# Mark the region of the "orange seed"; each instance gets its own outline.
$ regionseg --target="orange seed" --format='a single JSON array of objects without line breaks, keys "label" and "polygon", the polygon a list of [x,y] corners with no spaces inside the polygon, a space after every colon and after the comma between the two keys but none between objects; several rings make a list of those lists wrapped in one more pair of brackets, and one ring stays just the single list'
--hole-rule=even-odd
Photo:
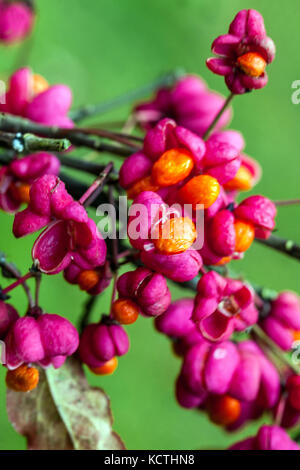
[{"label": "orange seed", "polygon": [[27,183],[12,183],[10,186],[10,191],[12,192],[14,199],[15,199],[21,203],[29,204],[30,200],[30,188],[31,186]]},{"label": "orange seed", "polygon": [[161,187],[170,186],[178,183],[183,180],[189,175],[192,170],[194,166],[193,159],[191,155],[187,150],[180,148],[175,148],[165,152],[161,156],[154,164],[152,170],[152,179],[154,183]]},{"label": "orange seed", "polygon": [[88,291],[97,285],[98,281],[99,281],[99,277],[98,273],[94,270],[84,270],[78,275],[77,280],[79,286],[81,290]]},{"label": "orange seed", "polygon": [[139,309],[135,302],[129,299],[121,298],[113,302],[112,308],[112,312],[113,318],[121,324],[131,324],[135,322],[138,318],[139,314]]},{"label": "orange seed", "polygon": [[209,175],[200,175],[194,177],[181,188],[179,192],[180,196],[184,203],[192,204],[195,210],[197,204],[202,204],[205,209],[209,208],[216,200],[218,198],[220,191],[220,186],[217,180],[213,177]]},{"label": "orange seed", "polygon": [[6,376],[6,381],[7,387],[15,391],[20,392],[25,392],[33,390],[38,385],[39,379],[39,372],[37,368],[26,366],[28,365],[24,364],[13,370],[8,370]]},{"label": "orange seed", "polygon": [[49,85],[46,79],[41,75],[37,74],[33,74],[32,79],[32,89],[34,96],[35,96],[41,93],[49,88]]},{"label": "orange seed", "polygon": [[225,256],[227,257],[223,257],[218,263],[216,263],[217,266],[221,266],[226,264],[230,262],[232,258],[231,256]]},{"label": "orange seed", "polygon": [[259,54],[255,52],[249,52],[237,58],[237,60],[238,66],[242,69],[245,74],[252,77],[257,77],[261,76],[264,72],[267,64],[264,58]]},{"label": "orange seed", "polygon": [[196,238],[197,234],[195,226],[192,220],[188,217],[176,217],[167,220],[163,225],[158,228],[158,237],[153,240],[156,249],[162,253],[167,254],[172,254],[181,253],[187,250],[194,242]]},{"label": "orange seed", "polygon": [[243,191],[250,190],[252,187],[252,182],[253,178],[251,172],[246,167],[242,165],[233,179],[229,181],[223,186],[225,190],[232,191],[236,190]]},{"label": "orange seed", "polygon": [[254,227],[251,223],[245,222],[242,220],[236,220],[234,224],[236,237],[235,247],[235,251],[240,252],[245,252],[251,245],[254,239],[255,235],[255,231]]},{"label": "orange seed", "polygon": [[146,191],[151,191],[156,192],[159,188],[159,186],[155,184],[152,180],[152,176],[151,175],[141,179],[138,181],[127,190],[127,195],[129,199],[135,199],[141,192]]},{"label": "orange seed", "polygon": [[118,365],[118,361],[116,357],[113,357],[113,358],[106,362],[106,363],[99,367],[94,368],[90,368],[90,369],[94,374],[99,375],[109,375],[113,373],[116,369]]},{"label": "orange seed", "polygon": [[221,396],[213,396],[209,401],[208,406],[208,410],[211,421],[215,423],[220,425],[227,426],[235,422],[239,418],[241,411],[241,406],[240,401],[228,395],[223,395]]},{"label": "orange seed", "polygon": [[293,335],[294,341],[300,341],[300,332],[299,330],[295,330],[294,332],[293,330]]}]

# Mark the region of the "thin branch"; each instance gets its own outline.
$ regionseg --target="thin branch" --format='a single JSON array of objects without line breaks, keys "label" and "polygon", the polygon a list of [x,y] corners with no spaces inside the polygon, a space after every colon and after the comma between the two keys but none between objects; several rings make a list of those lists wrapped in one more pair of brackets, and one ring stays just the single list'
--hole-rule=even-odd
[{"label": "thin branch", "polygon": [[105,166],[98,163],[87,161],[81,158],[75,158],[70,156],[66,153],[62,153],[56,155],[58,159],[59,159],[62,166],[70,168],[94,175],[96,175],[100,173],[105,167]]},{"label": "thin branch", "polygon": [[71,134],[73,132],[77,133],[79,132],[88,135],[93,135],[118,142],[131,147],[136,147],[136,149],[140,149],[141,145],[136,144],[135,141],[143,144],[143,138],[131,135],[126,133],[114,132],[105,129],[93,127],[85,128],[79,127],[81,128],[75,128],[70,130]]},{"label": "thin branch", "polygon": [[74,145],[78,147],[87,147],[100,152],[106,152],[121,156],[128,156],[137,151],[137,147],[122,147],[118,145],[113,145],[99,141],[99,138],[90,137],[81,132],[64,128],[60,128],[55,126],[46,126],[18,116],[15,116],[4,113],[0,113],[0,130],[12,133],[24,133],[22,134],[30,133],[49,138],[59,139],[66,138]]},{"label": "thin branch", "polygon": [[[56,156],[59,160],[62,166],[85,172],[93,175],[97,175],[106,167],[98,163],[87,161],[83,159],[79,158],[75,158],[71,156],[67,153],[57,153]],[[11,150],[4,153],[0,153],[0,165],[9,165],[15,158],[15,151]]]},{"label": "thin branch", "polygon": [[87,207],[94,202],[102,191],[104,184],[108,176],[113,169],[113,164],[111,161],[98,176],[93,183],[81,197],[78,201],[86,207]]},{"label": "thin branch", "polygon": [[4,289],[3,288],[1,293],[6,295],[8,293],[20,285],[23,285],[25,281],[33,277],[34,275],[33,273],[29,271],[27,274],[21,277],[18,277],[17,280],[5,288]]},{"label": "thin branch", "polygon": [[300,260],[300,245],[293,241],[287,239],[281,238],[272,234],[267,240],[259,239],[254,239],[258,242],[273,249],[293,258],[296,259]]},{"label": "thin branch", "polygon": [[203,136],[203,140],[205,140],[209,137],[211,133],[214,129],[217,123],[225,111],[229,106],[235,95],[232,92],[225,101],[223,106],[214,119],[206,131]]},{"label": "thin branch", "polygon": [[[33,33],[31,31],[30,36],[29,36],[19,45],[19,49],[18,49],[12,70],[17,70],[21,68],[29,66],[28,65],[30,60],[30,56],[32,52],[35,37]],[[33,11],[34,9],[33,0],[23,0],[23,3],[27,4]]]},{"label": "thin branch", "polygon": [[141,98],[155,91],[161,87],[168,87],[173,86],[180,77],[184,75],[184,71],[177,69],[163,76],[151,83],[140,88],[133,90],[122,95],[118,97],[107,101],[92,105],[85,106],[77,110],[71,111],[70,116],[73,121],[76,122],[80,121],[86,118],[104,113],[132,102]]},{"label": "thin branch", "polygon": [[8,151],[4,153],[0,153],[0,165],[8,165],[12,162],[15,157],[15,152],[11,150],[8,150]]},{"label": "thin branch", "polygon": [[38,271],[38,272],[35,273],[35,285],[36,283],[35,290],[35,307],[39,307],[39,300],[40,288],[42,276],[42,273]]},{"label": "thin branch", "polygon": [[[65,184],[67,191],[71,194],[73,198],[77,200],[81,197],[84,192],[88,190],[89,185],[80,181],[76,179],[71,176],[61,172],[60,177]],[[102,203],[108,203],[108,196],[106,191],[102,191],[100,195],[97,195],[97,197],[91,204],[90,202],[90,206],[96,208]]]},{"label": "thin branch", "polygon": [[300,204],[300,199],[298,198],[299,199],[282,200],[273,201],[275,205],[279,207],[279,206],[283,206],[298,205]]},{"label": "thin branch", "polygon": [[20,132],[15,134],[6,132],[0,132],[0,145],[3,145],[8,148],[13,150],[18,153],[29,153],[38,151],[61,152],[66,150],[72,145],[66,138],[60,139],[46,138],[38,137],[30,133],[21,134]]},{"label": "thin branch", "polygon": [[257,338],[259,338],[262,342],[266,344],[271,351],[279,360],[290,368],[294,373],[299,374],[300,372],[300,368],[293,364],[285,354],[284,352],[280,350],[278,346],[276,344],[261,328],[261,327],[256,324],[251,327],[251,330]]},{"label": "thin branch", "polygon": [[[0,266],[4,272],[8,273],[12,278],[19,279],[22,277],[20,272],[13,263],[11,263],[7,262],[3,253],[1,253],[0,256]],[[29,307],[30,308],[34,307],[34,302],[29,288],[26,282],[24,280],[22,283],[23,288],[28,299]]]},{"label": "thin branch", "polygon": [[90,295],[87,300],[84,304],[83,312],[80,320],[79,331],[82,332],[87,325],[94,306],[97,300],[98,296],[94,296]]}]

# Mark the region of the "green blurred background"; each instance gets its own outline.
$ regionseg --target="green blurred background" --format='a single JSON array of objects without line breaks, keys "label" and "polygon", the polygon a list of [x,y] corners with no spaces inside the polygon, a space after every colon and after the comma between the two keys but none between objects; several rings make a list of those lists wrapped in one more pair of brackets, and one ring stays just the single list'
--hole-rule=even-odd
[{"label": "green blurred background", "polygon": [[[277,58],[269,69],[269,85],[264,89],[235,99],[233,127],[243,132],[247,142],[246,152],[260,162],[264,171],[263,179],[254,190],[274,199],[299,197],[299,131],[300,107],[291,103],[292,82],[300,78],[298,45],[299,23],[299,1],[290,0],[284,9],[280,1],[261,0],[245,2],[240,0],[93,0],[37,0],[38,15],[29,62],[36,72],[41,73],[52,83],[66,83],[73,88],[75,106],[108,99],[145,84],[174,67],[181,66],[191,73],[197,73],[206,79],[210,87],[226,94],[223,78],[214,75],[205,68],[205,60],[210,54],[210,44],[215,37],[226,32],[230,22],[239,9],[254,8],[263,14],[268,32],[277,45]],[[155,332],[151,321],[141,318],[136,324],[128,328],[131,339],[131,349],[128,355],[119,361],[119,368],[113,376],[101,378],[88,374],[90,383],[103,387],[110,397],[114,418],[114,428],[121,436],[129,449],[209,449],[223,448],[239,438],[254,432],[257,424],[250,426],[237,435],[227,434],[196,412],[182,409],[176,404],[173,393],[174,381],[181,363],[172,355],[168,340]],[[255,282],[276,289],[292,289],[300,293],[299,266],[297,262],[256,244],[249,251],[243,261],[235,262],[233,267]],[[76,323],[86,295],[63,281],[60,275],[44,279],[41,290],[42,305],[47,311],[64,315]],[[31,264],[30,250],[34,237],[16,241],[11,234],[13,217],[0,213],[1,235],[0,249],[25,272]],[[16,433],[8,421],[5,406],[4,367],[0,372],[0,449],[25,449],[25,439]],[[281,207],[277,218],[278,234],[299,241],[299,207]],[[20,47],[14,47],[0,49],[0,78],[6,77],[18,61]],[[11,300],[23,313],[26,305],[22,289],[16,289]],[[108,306],[110,291],[100,298],[94,316],[95,320]],[[129,109],[124,108],[101,118],[105,120],[125,118]],[[174,300],[182,295],[181,290],[172,288]]]}]

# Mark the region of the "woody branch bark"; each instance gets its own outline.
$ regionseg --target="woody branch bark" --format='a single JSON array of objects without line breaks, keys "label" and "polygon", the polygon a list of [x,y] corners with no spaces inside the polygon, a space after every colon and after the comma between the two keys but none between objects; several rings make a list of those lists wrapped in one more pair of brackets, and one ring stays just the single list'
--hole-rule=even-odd
[{"label": "woody branch bark", "polygon": [[27,153],[39,151],[60,152],[67,150],[71,145],[68,139],[62,138],[63,139],[46,138],[38,137],[30,133],[23,134],[19,133],[0,132],[0,145],[13,149],[17,153]]},{"label": "woody branch bark", "polygon": [[271,235],[267,240],[257,239],[255,240],[258,242],[266,246],[282,253],[286,255],[295,259],[300,260],[300,245],[295,242],[291,240],[282,238],[274,235]]},{"label": "woody branch bark", "polygon": [[[59,160],[62,166],[84,172],[93,175],[97,175],[104,169],[104,165],[98,163],[87,161],[83,159],[73,157],[66,153],[57,153],[56,156]],[[7,150],[9,151],[0,154],[0,165],[9,165],[15,158],[15,151],[11,150]]]},{"label": "woody branch bark", "polygon": [[121,156],[128,156],[137,151],[137,146],[126,146],[114,145],[103,142],[93,136],[87,135],[79,130],[75,129],[69,129],[52,126],[45,126],[43,125],[18,116],[14,116],[4,113],[0,113],[0,130],[9,133],[20,133],[24,134],[29,133],[52,139],[61,139],[66,138],[74,145],[78,147],[86,147],[101,152],[106,152]]}]

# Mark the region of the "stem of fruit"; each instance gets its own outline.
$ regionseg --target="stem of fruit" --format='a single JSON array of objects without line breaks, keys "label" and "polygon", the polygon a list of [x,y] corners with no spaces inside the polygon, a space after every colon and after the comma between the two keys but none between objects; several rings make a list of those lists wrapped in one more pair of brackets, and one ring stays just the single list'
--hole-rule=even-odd
[{"label": "stem of fruit", "polygon": [[202,138],[205,140],[208,138],[214,129],[219,120],[231,103],[235,95],[234,93],[231,93],[228,97],[224,103],[224,104],[212,122],[204,134]]},{"label": "stem of fruit", "polygon": [[262,244],[285,254],[293,258],[300,260],[300,245],[291,240],[281,238],[276,236],[272,234],[268,239],[254,239],[258,242]]},{"label": "stem of fruit", "polygon": [[296,365],[292,363],[289,359],[277,346],[272,340],[269,336],[267,336],[261,328],[257,324],[252,327],[252,331],[254,335],[255,336],[260,340],[271,350],[272,354],[278,358],[281,362],[288,366],[291,370],[297,374],[300,374],[300,369]]},{"label": "stem of fruit", "polygon": [[274,204],[277,206],[285,206],[296,205],[300,204],[300,199],[291,199],[289,200],[282,200],[274,201]]},{"label": "stem of fruit", "polygon": [[90,315],[97,300],[98,296],[96,296],[90,295],[84,305],[83,312],[80,322],[79,329],[80,332],[82,332],[87,325],[89,320]]},{"label": "stem of fruit", "polygon": [[121,156],[128,156],[137,151],[137,147],[114,145],[104,142],[98,140],[100,139],[79,131],[65,128],[61,128],[54,126],[46,126],[18,116],[15,116],[4,113],[0,113],[0,130],[8,133],[23,134],[29,133],[52,139],[68,139],[74,146],[81,147],[87,147],[99,152],[106,152]]},{"label": "stem of fruit", "polygon": [[77,110],[71,111],[70,118],[75,122],[81,121],[86,118],[105,113],[112,110],[132,102],[141,98],[155,91],[157,88],[171,86],[183,75],[184,75],[183,71],[179,69],[175,69],[174,71],[165,75],[161,77],[149,84],[137,89],[133,90],[113,99],[103,102],[92,105],[85,106]]},{"label": "stem of fruit", "polygon": [[0,132],[0,143],[6,147],[11,148],[14,152],[19,153],[29,153],[38,151],[61,152],[67,150],[71,145],[69,141],[65,138],[59,139],[39,137],[31,133],[24,133],[26,134],[18,133]]},{"label": "stem of fruit", "polygon": [[21,277],[20,277],[13,283],[4,289],[2,290],[2,294],[6,294],[10,292],[14,289],[20,285],[23,285],[25,281],[34,276],[34,275],[30,270],[27,274]]},{"label": "stem of fruit", "polygon": [[[5,258],[4,254],[1,254],[0,259],[0,267],[9,274],[9,276],[16,279],[20,279],[21,275],[19,271],[12,263],[8,263]],[[28,300],[29,308],[31,308],[34,306],[34,302],[29,288],[26,282],[25,283],[23,279],[22,285]]]},{"label": "stem of fruit", "polygon": [[79,203],[87,207],[93,202],[95,198],[97,198],[102,189],[107,178],[113,168],[113,164],[114,163],[110,162],[99,175],[85,193],[83,194],[79,200]]}]

